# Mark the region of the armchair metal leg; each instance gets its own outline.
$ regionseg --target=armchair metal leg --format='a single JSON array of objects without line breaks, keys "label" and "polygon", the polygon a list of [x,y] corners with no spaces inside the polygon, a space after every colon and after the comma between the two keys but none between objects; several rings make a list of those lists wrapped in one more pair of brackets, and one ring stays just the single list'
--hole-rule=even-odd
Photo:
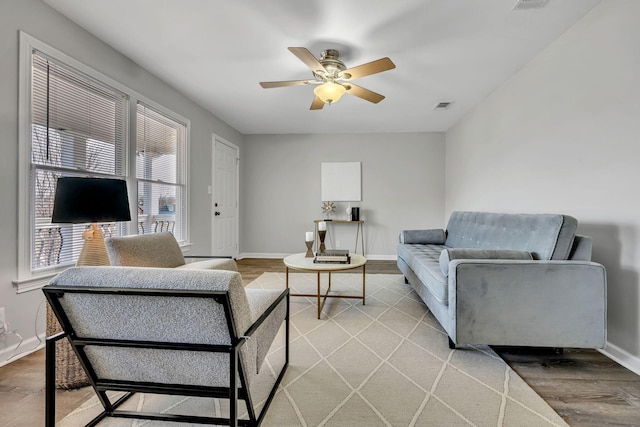
[{"label": "armchair metal leg", "polygon": [[57,341],[65,337],[67,333],[61,332],[46,339],[45,356],[45,427],[55,427],[56,404],[55,400],[56,394],[56,383],[55,379],[56,375],[56,345]]},{"label": "armchair metal leg", "polygon": [[237,379],[238,371],[238,353],[237,348],[233,348],[229,355],[230,359],[230,374],[229,397],[229,425],[237,427],[238,423],[237,403],[238,397]]},{"label": "armchair metal leg", "polygon": [[45,427],[55,427],[55,341],[47,338],[46,343],[45,379]]}]

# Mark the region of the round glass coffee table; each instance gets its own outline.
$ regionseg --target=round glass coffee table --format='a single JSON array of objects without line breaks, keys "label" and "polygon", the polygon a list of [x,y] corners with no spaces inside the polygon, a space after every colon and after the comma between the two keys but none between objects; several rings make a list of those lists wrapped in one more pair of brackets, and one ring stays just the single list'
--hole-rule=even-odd
[{"label": "round glass coffee table", "polygon": [[[317,310],[318,319],[320,319],[322,310],[327,298],[338,298],[361,299],[364,306],[365,305],[366,267],[367,258],[361,255],[355,254],[350,254],[350,263],[346,264],[336,263],[314,263],[314,257],[305,257],[305,253],[299,253],[288,256],[283,260],[286,267],[286,287],[289,288],[289,269],[312,272],[316,272],[317,276],[317,292],[314,294],[289,294],[292,296],[313,297],[317,298]],[[362,268],[362,295],[341,295],[339,294],[329,295],[331,288],[331,273],[347,270],[355,269]],[[321,293],[321,273],[328,273],[328,287],[324,294]]]}]

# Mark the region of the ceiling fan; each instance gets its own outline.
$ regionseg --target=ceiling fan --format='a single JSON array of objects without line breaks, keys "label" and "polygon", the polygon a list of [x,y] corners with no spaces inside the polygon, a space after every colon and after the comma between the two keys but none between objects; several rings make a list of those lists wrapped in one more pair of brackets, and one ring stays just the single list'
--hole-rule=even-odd
[{"label": "ceiling fan", "polygon": [[376,104],[386,98],[382,95],[351,83],[355,79],[393,69],[396,65],[387,57],[347,69],[345,65],[339,58],[339,51],[332,49],[324,50],[319,60],[307,49],[303,47],[289,47],[288,49],[312,70],[315,79],[306,80],[259,82],[263,88],[270,88],[300,85],[316,85],[314,92],[315,96],[310,108],[312,110],[322,109],[325,103],[330,104],[337,102],[345,92]]}]

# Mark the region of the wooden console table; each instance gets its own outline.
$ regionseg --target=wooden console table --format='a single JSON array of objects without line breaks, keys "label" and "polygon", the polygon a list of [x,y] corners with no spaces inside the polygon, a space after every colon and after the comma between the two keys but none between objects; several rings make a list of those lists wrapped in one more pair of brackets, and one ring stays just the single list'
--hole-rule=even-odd
[{"label": "wooden console table", "polygon": [[334,224],[352,224],[357,226],[356,230],[356,234],[355,245],[354,253],[357,253],[358,244],[360,239],[361,246],[362,250],[362,254],[364,257],[364,237],[363,228],[364,220],[341,220],[333,219],[329,220],[323,219],[314,219],[315,228],[315,232],[316,252],[318,249],[319,240],[318,231],[318,224],[321,222],[325,222],[329,225]]}]

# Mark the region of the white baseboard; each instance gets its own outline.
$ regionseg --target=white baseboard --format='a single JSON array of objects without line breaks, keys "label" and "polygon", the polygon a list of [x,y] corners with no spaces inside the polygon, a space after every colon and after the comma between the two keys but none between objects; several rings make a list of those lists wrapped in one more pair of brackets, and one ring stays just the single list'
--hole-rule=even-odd
[{"label": "white baseboard", "polygon": [[367,260],[377,260],[396,261],[397,259],[397,255],[378,255],[368,254],[367,256],[366,254]]},{"label": "white baseboard", "polygon": [[280,254],[276,253],[242,253],[238,255],[238,259],[251,258],[277,259],[282,259],[287,256],[291,254],[287,253],[284,253]]},{"label": "white baseboard", "polygon": [[[19,344],[17,343],[8,347],[4,349],[0,350],[0,367],[4,366],[30,354],[45,347],[45,343],[36,337],[32,337]],[[21,346],[19,347],[16,352],[17,345]],[[11,360],[7,359],[11,358]]]},{"label": "white baseboard", "polygon": [[[277,259],[281,259],[292,254],[286,253],[240,253],[237,259],[252,258]],[[388,260],[397,261],[397,255],[377,255],[367,254],[366,256],[368,260]]]},{"label": "white baseboard", "polygon": [[608,342],[607,343],[604,349],[599,350],[601,353],[638,375],[640,375],[640,357],[631,354],[617,346]]}]

